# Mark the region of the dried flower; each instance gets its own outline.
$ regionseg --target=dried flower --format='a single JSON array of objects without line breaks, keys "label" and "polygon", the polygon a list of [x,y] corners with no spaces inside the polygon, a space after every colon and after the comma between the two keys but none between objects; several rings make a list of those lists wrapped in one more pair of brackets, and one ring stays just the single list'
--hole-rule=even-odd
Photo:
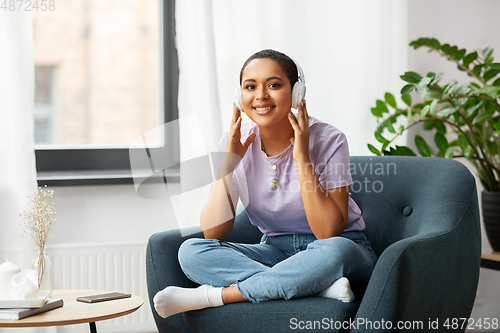
[{"label": "dried flower", "polygon": [[39,254],[37,259],[38,275],[38,288],[42,287],[41,286],[45,270],[45,258],[43,254],[45,250],[45,245],[50,232],[53,226],[59,222],[53,217],[56,213],[54,209],[55,203],[50,203],[54,193],[54,190],[47,190],[45,184],[45,188],[38,187],[38,191],[33,192],[33,198],[29,201],[33,205],[31,211],[28,212],[24,211],[20,216],[24,221],[21,225],[23,232],[23,236],[27,231],[34,240],[37,246]]},{"label": "dried flower", "polygon": [[46,242],[53,225],[59,222],[53,217],[56,213],[54,209],[55,204],[51,202],[54,192],[53,190],[47,190],[45,185],[45,188],[38,187],[38,191],[34,192],[30,202],[33,205],[31,211],[24,211],[20,216],[24,221],[21,225],[23,233],[29,233],[36,243],[39,250],[44,251]]}]

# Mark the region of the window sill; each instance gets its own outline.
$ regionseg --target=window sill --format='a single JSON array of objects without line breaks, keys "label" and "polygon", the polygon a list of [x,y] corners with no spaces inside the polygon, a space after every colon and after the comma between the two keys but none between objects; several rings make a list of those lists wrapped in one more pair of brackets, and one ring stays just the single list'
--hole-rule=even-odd
[{"label": "window sill", "polygon": [[[60,171],[38,171],[37,176],[38,186],[42,187],[46,185],[51,187],[60,186],[83,186],[106,185],[134,184],[133,177],[130,170],[123,169],[116,169],[112,170],[82,170]],[[166,178],[167,182],[180,182],[180,170],[166,170]],[[163,177],[148,177],[148,183],[163,183],[164,181]],[[146,176],[150,175],[150,171],[146,171],[142,174]]]}]

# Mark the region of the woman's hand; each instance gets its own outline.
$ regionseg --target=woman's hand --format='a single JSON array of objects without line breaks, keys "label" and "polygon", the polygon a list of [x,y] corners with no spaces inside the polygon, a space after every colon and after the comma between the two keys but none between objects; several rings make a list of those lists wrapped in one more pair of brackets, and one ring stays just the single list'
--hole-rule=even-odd
[{"label": "woman's hand", "polygon": [[[251,143],[256,138],[256,133],[251,133],[243,144],[241,141],[241,114],[237,107],[233,105],[233,114],[223,161],[219,168],[215,185],[212,185],[209,198],[202,210],[200,217],[200,224],[206,239],[217,239],[221,241],[225,240],[232,230],[236,213],[235,208],[237,206],[239,195],[237,191],[233,191],[232,181],[234,169],[238,162],[242,159]],[[228,203],[231,210],[232,211],[228,211]]]},{"label": "woman's hand", "polygon": [[289,116],[289,120],[294,130],[294,137],[290,138],[290,141],[294,147],[293,150],[293,157],[296,163],[309,163],[309,156],[308,152],[309,144],[309,139],[310,133],[308,124],[309,124],[307,111],[306,106],[306,101],[304,100],[299,104],[298,113],[298,119],[296,120],[290,110]]},{"label": "woman's hand", "polygon": [[226,147],[226,152],[234,153],[240,156],[240,158],[243,158],[249,146],[256,137],[256,133],[251,133],[247,138],[244,143],[241,143],[241,124],[242,120],[240,111],[233,103],[233,115],[231,125],[227,142]]},{"label": "woman's hand", "polygon": [[348,197],[349,195],[348,186],[327,191],[324,190],[320,182],[313,165],[310,161],[308,151],[310,134],[308,124],[308,116],[304,99],[299,105],[297,121],[292,114],[289,114],[289,119],[294,131],[295,138],[289,139],[294,146],[293,155],[296,162],[298,170],[298,176],[303,204],[309,226],[318,240],[340,235],[345,228],[347,223]]}]

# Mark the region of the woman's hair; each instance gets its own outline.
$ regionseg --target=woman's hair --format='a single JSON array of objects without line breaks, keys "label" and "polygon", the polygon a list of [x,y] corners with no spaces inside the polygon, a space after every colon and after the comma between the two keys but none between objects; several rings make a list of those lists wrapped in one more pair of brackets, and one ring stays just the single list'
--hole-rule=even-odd
[{"label": "woman's hair", "polygon": [[294,85],[298,80],[298,72],[297,67],[294,61],[289,57],[283,53],[270,49],[266,49],[261,51],[257,52],[248,58],[243,65],[240,72],[240,85],[241,85],[243,74],[243,72],[246,67],[252,60],[257,59],[267,58],[272,60],[278,64],[282,69],[285,73],[290,82],[292,90]]}]

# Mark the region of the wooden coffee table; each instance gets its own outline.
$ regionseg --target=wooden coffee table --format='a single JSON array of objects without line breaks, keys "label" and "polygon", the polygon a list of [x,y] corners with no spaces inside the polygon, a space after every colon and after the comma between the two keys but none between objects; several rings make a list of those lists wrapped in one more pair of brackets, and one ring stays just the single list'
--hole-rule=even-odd
[{"label": "wooden coffee table", "polygon": [[494,252],[490,253],[482,253],[481,258],[481,267],[493,269],[498,270],[500,270],[500,252]]},{"label": "wooden coffee table", "polygon": [[133,295],[129,298],[94,303],[90,304],[76,301],[76,297],[107,293],[111,291],[89,290],[54,290],[51,298],[62,298],[64,302],[63,307],[19,320],[0,320],[0,327],[29,327],[52,326],[69,325],[85,323],[89,323],[91,333],[97,332],[95,322],[114,318],[126,315],[132,313],[140,308],[144,301],[139,297]]}]

